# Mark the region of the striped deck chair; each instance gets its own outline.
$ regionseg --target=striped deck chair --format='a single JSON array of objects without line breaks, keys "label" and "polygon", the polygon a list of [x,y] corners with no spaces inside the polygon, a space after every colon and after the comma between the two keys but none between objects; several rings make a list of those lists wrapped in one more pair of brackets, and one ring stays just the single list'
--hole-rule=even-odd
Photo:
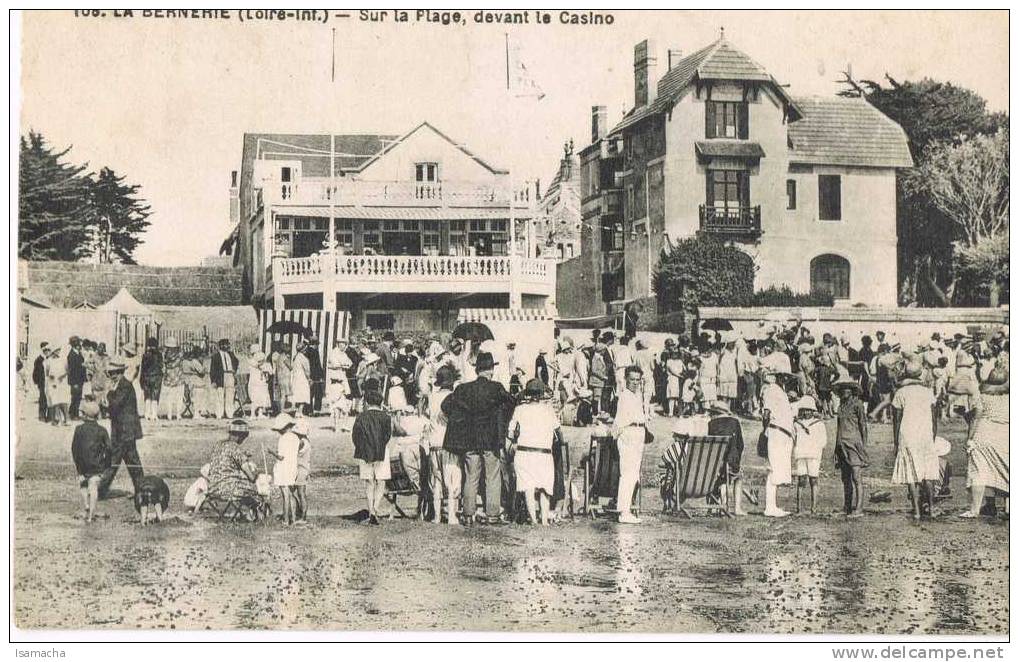
[{"label": "striped deck chair", "polygon": [[386,481],[384,497],[403,518],[410,518],[398,503],[398,496],[415,496],[416,503],[414,518],[420,518],[422,511],[422,491],[420,475],[415,479],[411,477],[411,472],[408,472],[400,453],[393,453],[390,458],[390,464],[391,478]]},{"label": "striped deck chair", "polygon": [[[729,436],[698,436],[675,441],[669,445],[663,454],[661,467],[665,470],[661,486],[663,502],[665,512],[680,513],[692,518],[691,510],[719,511],[723,516],[731,516],[724,501],[716,499],[715,494],[720,474],[724,471],[726,456],[730,441]],[[705,506],[692,506],[685,503],[689,499],[705,498]]]}]

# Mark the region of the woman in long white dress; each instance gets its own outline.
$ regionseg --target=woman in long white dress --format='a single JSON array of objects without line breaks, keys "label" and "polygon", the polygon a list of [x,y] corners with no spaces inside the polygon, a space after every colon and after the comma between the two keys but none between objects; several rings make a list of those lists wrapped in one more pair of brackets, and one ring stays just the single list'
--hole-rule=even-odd
[{"label": "woman in long white dress", "polygon": [[967,448],[969,459],[966,485],[971,489],[971,507],[959,516],[965,518],[975,518],[979,516],[985,494],[986,488],[990,487],[1007,495],[1009,491],[1009,373],[1007,365],[995,367],[980,387],[980,395],[976,403],[976,414]]},{"label": "woman in long white dress", "polygon": [[[894,426],[893,437],[896,447],[896,457],[892,478],[893,483],[906,485],[913,505],[913,518],[919,520],[921,516],[921,496],[923,483],[940,479],[940,466],[934,448],[934,421],[936,416],[934,391],[919,381],[922,374],[922,364],[917,360],[909,360],[904,369],[903,379],[892,401]],[[927,490],[929,508],[933,509],[933,490]]]},{"label": "woman in long white dress", "polygon": [[297,347],[297,352],[293,360],[291,372],[291,400],[295,408],[295,415],[299,417],[304,415],[305,408],[309,407],[311,399],[310,392],[311,381],[310,377],[311,369],[310,362],[304,351],[306,345],[302,340]]},{"label": "woman in long white dress", "polygon": [[256,418],[266,417],[272,406],[269,388],[269,379],[272,373],[272,365],[257,344],[253,344],[250,349],[251,353],[248,359],[249,377],[248,387],[252,416]]},{"label": "woman in long white dress", "polygon": [[555,432],[560,427],[559,418],[545,397],[545,383],[536,378],[528,382],[524,391],[525,402],[517,406],[509,425],[509,438],[515,442],[514,465],[517,492],[523,492],[527,506],[529,520],[536,524],[536,493],[541,512],[541,524],[548,527],[550,514],[550,499],[554,489],[554,462],[552,449]]},{"label": "woman in long white dress", "polygon": [[60,424],[65,425],[69,424],[68,410],[71,397],[70,388],[67,377],[67,360],[62,354],[62,348],[56,347],[45,363],[46,385],[46,393],[48,405],[50,409],[50,421],[55,425]]},{"label": "woman in long white dress", "polygon": [[335,343],[329,355],[327,361],[325,396],[327,402],[331,405],[341,399],[348,397],[351,392],[346,372],[352,367],[352,362],[345,350],[345,344]]}]

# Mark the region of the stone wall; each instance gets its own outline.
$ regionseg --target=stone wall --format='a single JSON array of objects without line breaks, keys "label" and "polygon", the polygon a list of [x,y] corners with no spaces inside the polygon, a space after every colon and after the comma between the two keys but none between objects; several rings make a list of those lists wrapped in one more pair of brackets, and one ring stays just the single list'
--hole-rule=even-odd
[{"label": "stone wall", "polygon": [[556,265],[557,269],[557,279],[556,306],[560,317],[569,319],[595,316],[605,314],[605,306],[602,300],[601,269],[597,263],[601,253],[583,252],[579,256]]},{"label": "stone wall", "polygon": [[110,299],[125,286],[139,302],[146,304],[183,306],[221,306],[242,304],[241,271],[230,267],[157,267],[137,265],[101,264],[49,261],[42,262],[22,261],[19,265],[19,278],[18,287],[20,291],[43,297],[55,307],[74,307],[84,303],[99,307]]}]

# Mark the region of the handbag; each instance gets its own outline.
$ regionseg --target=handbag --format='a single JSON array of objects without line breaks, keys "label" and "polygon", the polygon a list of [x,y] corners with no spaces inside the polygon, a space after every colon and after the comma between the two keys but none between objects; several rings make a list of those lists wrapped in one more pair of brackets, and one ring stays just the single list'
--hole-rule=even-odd
[{"label": "handbag", "polygon": [[767,435],[763,430],[759,435],[757,442],[757,453],[759,457],[767,459],[768,457],[768,440]]}]

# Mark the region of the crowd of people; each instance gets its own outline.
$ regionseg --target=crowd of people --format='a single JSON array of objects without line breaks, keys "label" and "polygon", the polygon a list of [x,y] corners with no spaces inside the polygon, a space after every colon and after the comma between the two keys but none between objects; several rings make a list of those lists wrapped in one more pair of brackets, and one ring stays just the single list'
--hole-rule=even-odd
[{"label": "crowd of people", "polygon": [[[546,524],[562,516],[565,500],[563,426],[596,426],[591,435],[611,436],[618,450],[618,492],[612,505],[624,524],[641,521],[631,508],[653,416],[675,417],[674,442],[719,433],[732,439],[716,498],[725,490],[737,516],[744,513],[740,497],[744,420],[759,419],[762,429],[755,451],[767,461],[763,514],[778,518],[790,513],[779,505],[779,487],[792,484],[809,492],[809,510],[814,513],[822,453],[829,442],[825,419],[835,418],[834,458],[843,483],[845,516],[862,516],[863,473],[869,466],[869,427],[890,420],[896,452],[891,481],[906,487],[915,518],[937,515],[933,500],[948,491],[946,455],[951,446],[937,430],[944,417],[961,417],[966,427],[972,502],[963,517],[978,516],[988,487],[1008,494],[1008,337],[1004,334],[946,337],[936,334],[920,347],[903,347],[879,331],[855,344],[827,333],[816,340],[804,324],[776,325],[752,340],[730,330],[667,338],[658,352],[643,339],[598,330],[579,342],[556,333],[553,356],[541,351],[530,366],[517,359],[515,342],[423,336],[398,342],[394,333],[337,341],[323,367],[315,337],[299,338],[293,352],[277,340],[267,356],[253,345],[248,356],[247,410],[231,407],[240,362],[224,340],[199,369],[194,355],[150,344],[138,361],[108,359],[103,348],[70,339],[74,363],[43,347],[41,396],[47,396],[47,412],[60,418],[60,394],[51,395],[50,377],[83,369],[85,380],[64,378],[72,387],[65,419],[78,414],[83,391],[88,402],[84,416],[92,420],[106,411],[114,422],[108,465],[100,475],[87,461],[79,469],[89,511],[95,510],[91,494],[105,492],[119,461],[126,461],[133,480],[142,473],[133,442],[141,435],[139,412],[124,412],[141,400],[145,418],[180,415],[179,408],[164,405],[164,399],[177,400],[196,376],[208,377],[209,408],[215,416],[273,416],[272,428],[279,433],[271,476],[283,499],[285,523],[306,522],[310,444],[305,416],[332,414],[335,430],[349,430],[365,487],[367,521],[377,524],[396,454],[421,486],[419,513],[434,522],[503,524],[521,512],[525,520]],[[269,486],[238,446],[247,435],[247,423],[238,419],[208,465],[208,492],[258,502],[266,498]],[[84,425],[88,447],[94,447],[95,425]],[[192,407],[200,387],[189,389]]]}]

